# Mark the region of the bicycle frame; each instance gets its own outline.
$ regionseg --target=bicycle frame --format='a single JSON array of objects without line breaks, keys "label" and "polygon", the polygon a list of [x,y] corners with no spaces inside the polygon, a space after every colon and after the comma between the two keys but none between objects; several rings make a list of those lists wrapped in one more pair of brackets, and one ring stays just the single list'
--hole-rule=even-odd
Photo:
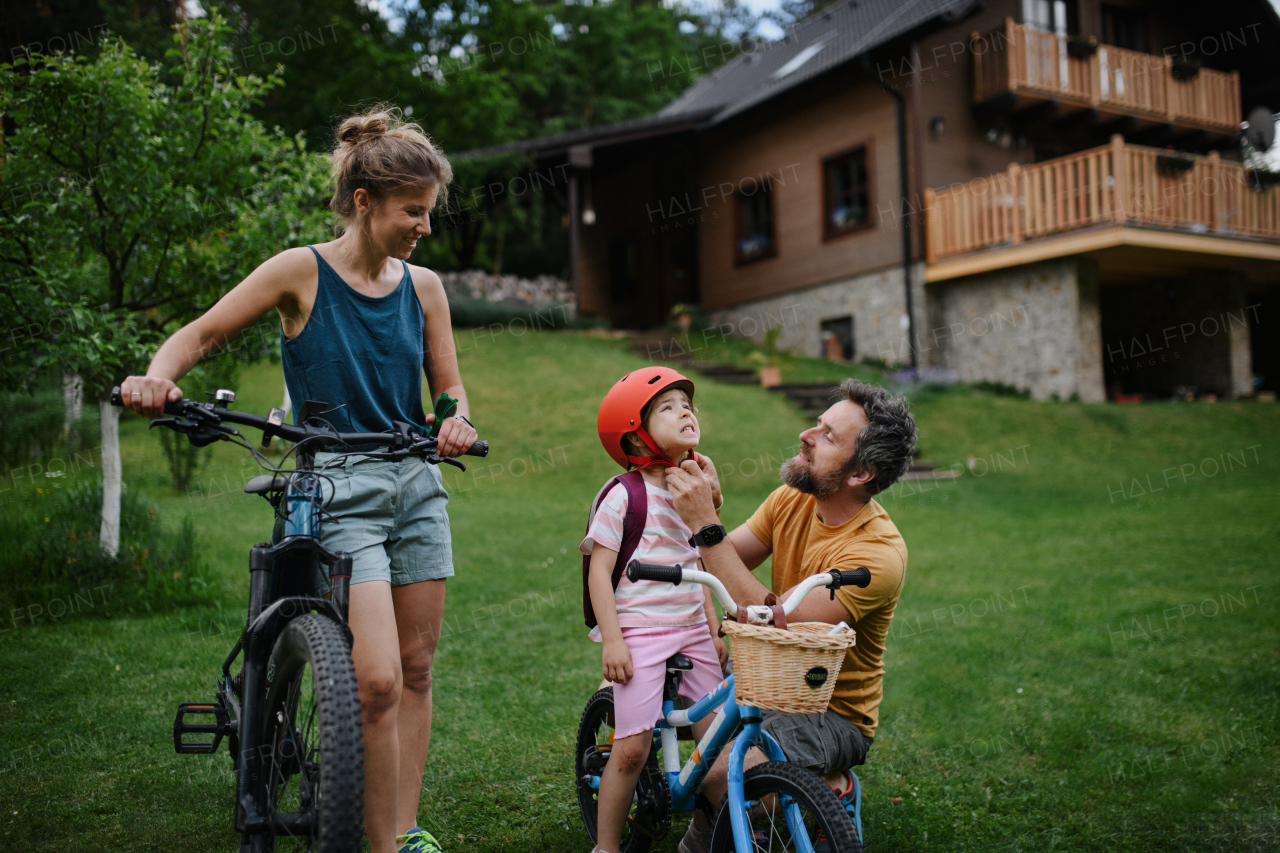
[{"label": "bicycle frame", "polygon": [[[778,742],[762,728],[761,708],[736,703],[734,676],[730,675],[709,693],[684,710],[675,710],[673,698],[664,697],[661,717],[655,731],[660,741],[664,775],[667,779],[673,814],[694,811],[696,792],[728,741],[733,740],[728,760],[727,789],[734,846],[737,851],[755,850],[746,816],[744,761],[749,748],[760,747],[770,761],[788,761]],[[721,581],[707,572],[663,566],[645,566],[633,560],[628,568],[628,578],[678,583],[691,581],[709,587],[728,613],[736,613],[740,620],[766,624],[775,617],[770,606],[738,607]],[[865,566],[854,571],[837,571],[811,576],[797,586],[781,610],[788,614],[812,590],[824,585],[833,591],[844,583],[865,587],[871,578]],[[722,707],[682,768],[679,763],[678,730],[706,718],[718,706]],[[774,807],[781,808],[793,839],[797,839],[799,853],[813,853],[812,845],[804,828],[798,804],[782,796]],[[588,784],[598,789],[600,779],[592,776]],[[860,815],[855,815],[857,830],[861,838]]]},{"label": "bicycle frame", "polygon": [[[345,629],[350,642],[351,637],[347,622],[347,595],[352,562],[350,553],[330,551],[320,543],[322,478],[311,471],[312,456],[300,453],[300,469],[291,479],[283,499],[288,510],[284,536],[277,544],[259,543],[250,550],[250,589],[249,616],[246,629],[223,663],[218,696],[234,713],[239,744],[233,743],[237,762],[237,803],[235,827],[238,832],[251,834],[265,832],[309,834],[312,827],[304,826],[291,815],[274,815],[269,822],[263,815],[262,803],[257,800],[265,760],[270,754],[270,747],[261,743],[261,732],[253,726],[241,732],[238,720],[260,721],[265,709],[258,707],[265,695],[264,685],[269,677],[267,663],[283,623],[309,612],[323,613]],[[311,595],[289,595],[286,581],[308,583],[318,564],[329,567],[332,596],[329,600]],[[243,710],[237,702],[230,668],[241,651],[244,657],[240,693],[244,698]]]}]

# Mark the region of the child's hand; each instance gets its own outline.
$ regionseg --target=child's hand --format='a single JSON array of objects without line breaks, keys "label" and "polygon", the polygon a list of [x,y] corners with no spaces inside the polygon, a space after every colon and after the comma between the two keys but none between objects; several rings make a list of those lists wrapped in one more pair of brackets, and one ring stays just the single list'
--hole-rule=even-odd
[{"label": "child's hand", "polygon": [[622,640],[604,642],[602,667],[604,678],[614,683],[626,685],[634,674],[631,655],[629,649]]},{"label": "child's hand", "polygon": [[713,634],[713,643],[718,656],[721,669],[723,671],[727,665],[730,657],[728,647],[724,639]]}]

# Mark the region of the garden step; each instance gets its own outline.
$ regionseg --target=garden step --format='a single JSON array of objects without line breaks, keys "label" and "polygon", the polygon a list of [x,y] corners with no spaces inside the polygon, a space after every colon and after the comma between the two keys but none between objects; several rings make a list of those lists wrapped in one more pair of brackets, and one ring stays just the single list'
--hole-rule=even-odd
[{"label": "garden step", "polygon": [[755,384],[759,381],[754,370],[744,368],[728,363],[717,363],[697,361],[684,352],[673,351],[672,342],[677,340],[669,334],[640,333],[631,335],[633,351],[643,358],[665,361],[681,369],[693,370],[715,381],[730,384]]}]

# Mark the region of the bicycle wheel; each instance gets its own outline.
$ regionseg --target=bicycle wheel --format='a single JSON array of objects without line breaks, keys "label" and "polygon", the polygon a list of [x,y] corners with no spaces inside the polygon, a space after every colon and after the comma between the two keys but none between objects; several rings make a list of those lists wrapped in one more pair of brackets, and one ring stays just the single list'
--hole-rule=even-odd
[{"label": "bicycle wheel", "polygon": [[347,640],[339,625],[320,614],[307,614],[290,621],[277,640],[268,663],[263,729],[260,801],[265,817],[282,817],[285,828],[253,838],[253,851],[306,850],[324,853],[353,853],[361,849],[363,808],[363,742],[357,682]]},{"label": "bicycle wheel", "polygon": [[[601,776],[607,763],[614,733],[612,688],[603,688],[596,692],[587,703],[580,722],[575,753],[575,776],[579,803],[585,829],[594,845],[597,840],[598,791],[587,782],[588,778]],[[624,830],[620,853],[647,853],[653,842],[665,836],[670,826],[670,792],[659,762],[659,740],[655,738],[637,784],[637,791]]]},{"label": "bicycle wheel", "polygon": [[[853,823],[837,796],[820,777],[808,770],[783,762],[767,762],[750,769],[743,778],[747,818],[754,842],[752,853],[776,853],[813,849],[817,853],[861,853],[862,847]],[[714,826],[711,847],[712,853],[730,853],[734,849],[728,796],[722,800]],[[801,832],[808,841],[806,846],[801,846]]]}]

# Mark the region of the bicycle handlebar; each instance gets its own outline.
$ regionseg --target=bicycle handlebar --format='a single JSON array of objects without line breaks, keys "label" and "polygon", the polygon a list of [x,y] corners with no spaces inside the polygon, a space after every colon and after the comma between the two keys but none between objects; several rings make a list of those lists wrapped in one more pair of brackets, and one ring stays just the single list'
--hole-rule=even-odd
[{"label": "bicycle handlebar", "polygon": [[[262,430],[265,437],[278,437],[296,443],[306,440],[310,445],[329,446],[375,444],[388,446],[392,454],[435,456],[436,437],[421,437],[409,430],[408,424],[397,424],[398,430],[376,433],[358,432],[344,433],[306,425],[293,425],[274,420],[227,408],[219,402],[202,403],[186,398],[175,401],[166,401],[164,405],[165,414],[190,421],[190,427],[205,427],[219,434],[218,428],[224,421]],[[488,441],[479,440],[465,451],[464,455],[486,457],[489,451]],[[118,407],[123,405],[120,387],[116,386],[112,390],[110,402]],[[173,427],[174,423],[158,419],[151,422],[153,426],[159,424]]]},{"label": "bicycle handlebar", "polygon": [[[645,564],[633,559],[628,565],[626,573],[630,581],[646,580],[679,584],[686,580],[710,587],[727,613],[737,613],[738,605],[718,578],[704,571],[679,567]],[[871,573],[865,566],[852,570],[833,570],[811,576],[800,583],[781,606],[785,615],[789,615],[812,590],[821,587],[829,588],[833,599],[835,590],[842,586],[849,585],[864,588],[870,584]]]}]

